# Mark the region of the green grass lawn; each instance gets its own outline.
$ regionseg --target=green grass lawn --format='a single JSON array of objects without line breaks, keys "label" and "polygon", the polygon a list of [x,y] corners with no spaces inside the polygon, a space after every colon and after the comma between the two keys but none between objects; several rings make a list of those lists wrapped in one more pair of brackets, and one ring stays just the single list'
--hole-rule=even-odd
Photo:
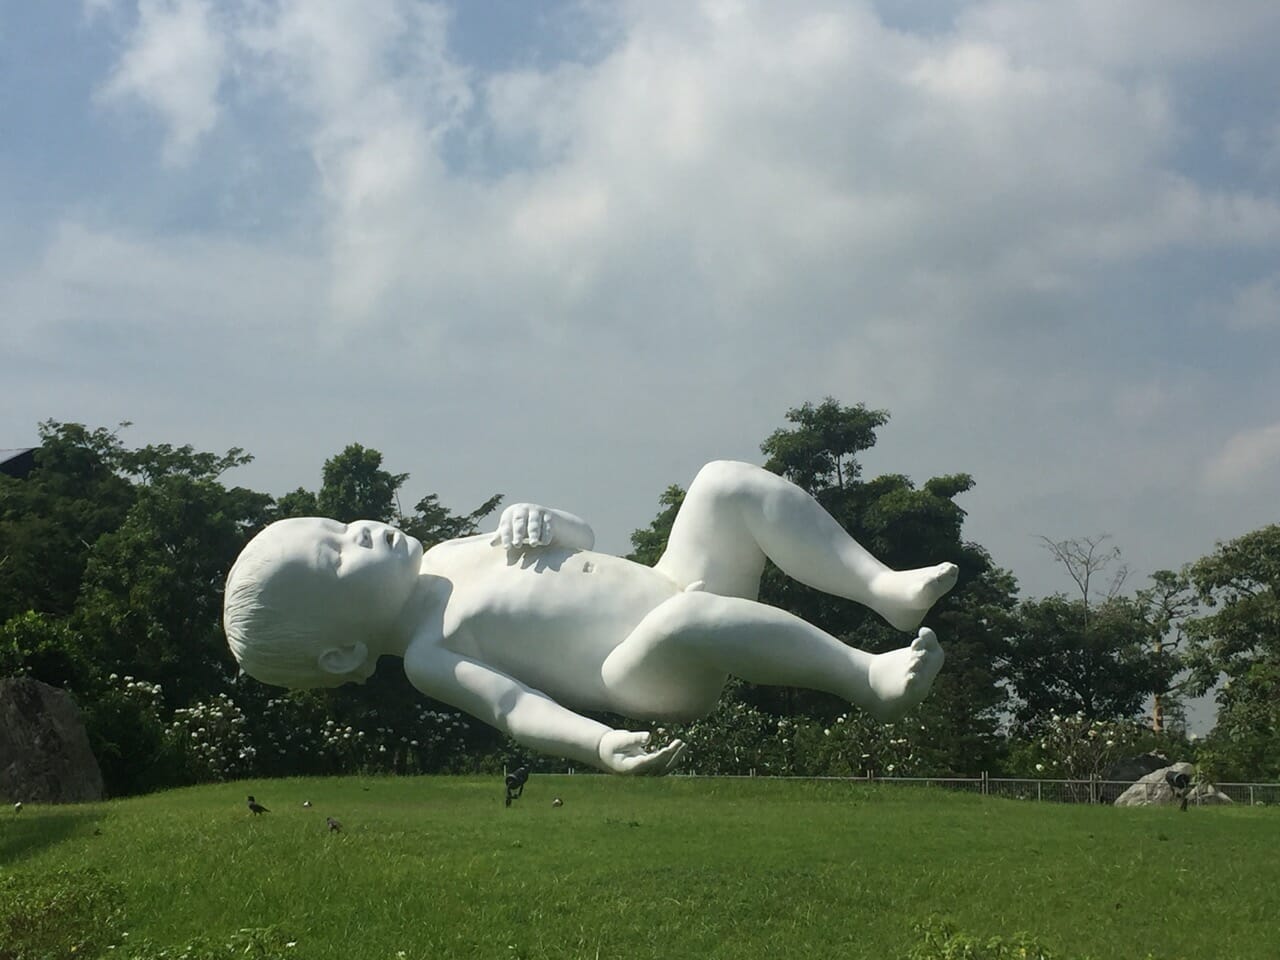
[{"label": "green grass lawn", "polygon": [[[979,939],[1027,932],[1060,957],[1275,958],[1280,947],[1280,812],[1272,808],[1125,809],[1028,803],[949,794],[918,788],[825,782],[533,776],[522,799],[505,809],[500,778],[370,778],[258,781],[183,790],[96,805],[0,811],[0,922],[8,910],[11,940],[42,916],[66,931],[80,923],[92,933],[76,956],[126,954],[132,945],[179,946],[203,935],[224,940],[242,928],[274,927],[273,942],[295,958],[603,958],[905,957],[922,942],[916,925],[941,917]],[[251,792],[273,812],[253,818],[243,803]],[[31,959],[12,944],[0,944],[0,960]],[[339,835],[326,830],[326,815],[344,823]]]}]

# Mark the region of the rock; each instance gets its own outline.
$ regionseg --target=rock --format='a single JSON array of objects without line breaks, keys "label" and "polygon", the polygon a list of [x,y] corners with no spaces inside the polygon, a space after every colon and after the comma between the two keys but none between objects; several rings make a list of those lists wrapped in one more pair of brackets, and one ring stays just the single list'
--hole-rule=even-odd
[{"label": "rock", "polygon": [[1149,774],[1170,767],[1170,762],[1168,758],[1157,753],[1148,752],[1132,757],[1120,760],[1102,774],[1101,780],[1114,783],[1132,783]]},{"label": "rock", "polygon": [[[1181,798],[1176,796],[1173,787],[1169,784],[1166,774],[1184,773],[1194,782],[1195,768],[1191,763],[1179,762],[1154,771],[1141,777],[1114,801],[1115,806],[1173,805],[1181,803]],[[1197,783],[1187,792],[1187,799],[1191,805],[1218,804],[1230,804],[1232,800],[1211,784]]]},{"label": "rock", "polygon": [[0,679],[0,797],[9,802],[44,803],[88,802],[102,800],[104,788],[100,769],[91,749],[79,709],[68,692],[29,678]]}]

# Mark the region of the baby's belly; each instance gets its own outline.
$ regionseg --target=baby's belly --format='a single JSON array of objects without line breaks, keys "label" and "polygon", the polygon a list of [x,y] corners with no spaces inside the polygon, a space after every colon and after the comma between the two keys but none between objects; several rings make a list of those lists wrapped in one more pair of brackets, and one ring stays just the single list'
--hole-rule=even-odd
[{"label": "baby's belly", "polygon": [[480,559],[470,576],[457,578],[448,609],[456,637],[474,650],[463,651],[568,705],[583,709],[609,709],[599,674],[602,663],[651,610],[678,592],[674,583],[651,569],[610,555],[550,549],[528,554],[507,564],[505,552],[498,549]]}]

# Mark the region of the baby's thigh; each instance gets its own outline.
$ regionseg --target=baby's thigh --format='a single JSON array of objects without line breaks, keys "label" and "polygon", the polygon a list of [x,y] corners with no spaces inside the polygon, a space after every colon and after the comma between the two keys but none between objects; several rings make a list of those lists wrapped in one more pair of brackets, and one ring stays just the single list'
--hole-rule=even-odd
[{"label": "baby's thigh", "polygon": [[755,599],[758,595],[760,578],[765,566],[765,554],[744,518],[747,512],[755,512],[761,496],[759,488],[763,471],[750,465],[728,461],[716,461],[703,467],[693,481],[675,518],[664,553],[654,567],[682,587],[701,581],[708,592],[719,595]]},{"label": "baby's thigh", "polygon": [[615,709],[637,719],[654,720],[689,720],[704,716],[714,709],[729,675],[708,661],[699,648],[699,626],[705,623],[706,607],[711,595],[696,592],[677,595],[660,604],[643,619],[624,641],[609,654],[601,669],[602,678]]}]

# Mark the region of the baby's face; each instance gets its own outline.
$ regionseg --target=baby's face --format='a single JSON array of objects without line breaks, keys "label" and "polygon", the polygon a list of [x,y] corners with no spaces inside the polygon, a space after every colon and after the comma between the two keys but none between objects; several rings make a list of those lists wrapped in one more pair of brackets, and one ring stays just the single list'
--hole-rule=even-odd
[{"label": "baby's face", "polygon": [[411,595],[418,580],[423,550],[421,542],[384,523],[360,520],[349,524],[318,518],[299,518],[280,522],[277,534],[280,553],[308,571],[304,577],[290,577],[287,584],[281,584],[274,601],[279,606],[298,609],[299,614],[331,625],[353,639],[377,638],[391,627]]}]

